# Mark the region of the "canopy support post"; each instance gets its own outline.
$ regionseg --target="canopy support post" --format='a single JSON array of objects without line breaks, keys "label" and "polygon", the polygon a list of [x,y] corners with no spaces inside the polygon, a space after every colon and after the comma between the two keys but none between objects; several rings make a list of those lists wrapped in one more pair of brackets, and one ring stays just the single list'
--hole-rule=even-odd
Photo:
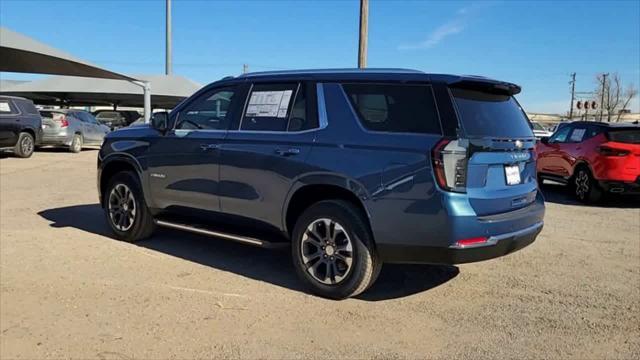
[{"label": "canopy support post", "polygon": [[145,123],[149,123],[151,118],[151,87],[149,82],[147,81],[131,81],[131,83],[135,84],[143,88],[144,96],[144,121]]}]

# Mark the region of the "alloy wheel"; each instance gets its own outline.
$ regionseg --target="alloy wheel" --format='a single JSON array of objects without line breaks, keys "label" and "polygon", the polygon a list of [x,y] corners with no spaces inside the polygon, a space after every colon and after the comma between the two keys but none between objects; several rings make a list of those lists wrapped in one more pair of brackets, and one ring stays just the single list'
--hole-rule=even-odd
[{"label": "alloy wheel", "polygon": [[131,189],[125,184],[120,183],[114,186],[109,196],[108,205],[109,216],[112,223],[115,228],[120,231],[128,231],[134,224],[136,213],[136,203]]},{"label": "alloy wheel", "polygon": [[590,180],[588,174],[584,170],[580,170],[578,174],[575,179],[575,193],[579,199],[584,199],[589,192],[590,188]]},{"label": "alloy wheel", "polygon": [[353,247],[352,242],[347,232],[342,225],[332,219],[322,218],[314,221],[309,225],[303,235],[300,249],[303,262],[308,273],[316,280],[324,284],[330,285],[339,283],[345,279],[351,270],[353,262]]},{"label": "alloy wheel", "polygon": [[34,147],[33,139],[29,136],[24,136],[22,139],[20,146],[23,154],[29,154],[33,151]]}]

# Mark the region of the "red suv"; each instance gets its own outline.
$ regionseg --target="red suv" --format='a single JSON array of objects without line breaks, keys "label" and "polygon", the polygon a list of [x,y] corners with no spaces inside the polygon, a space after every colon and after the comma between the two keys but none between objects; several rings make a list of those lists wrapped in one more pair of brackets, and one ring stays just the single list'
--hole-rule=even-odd
[{"label": "red suv", "polygon": [[541,185],[544,178],[570,185],[579,201],[590,202],[595,202],[605,193],[617,193],[640,194],[640,125],[628,123],[618,123],[614,124],[578,121],[561,128],[548,139],[541,139],[536,148],[538,158],[537,165],[538,181]]}]

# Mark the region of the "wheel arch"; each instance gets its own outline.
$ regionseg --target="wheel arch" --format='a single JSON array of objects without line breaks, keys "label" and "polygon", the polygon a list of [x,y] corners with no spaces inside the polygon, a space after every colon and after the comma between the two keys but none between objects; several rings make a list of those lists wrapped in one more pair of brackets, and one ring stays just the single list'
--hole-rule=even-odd
[{"label": "wheel arch", "polygon": [[313,204],[325,200],[330,200],[334,199],[347,201],[353,204],[364,213],[368,225],[371,230],[370,215],[366,205],[366,201],[367,197],[364,188],[353,181],[346,179],[337,177],[333,177],[327,181],[317,182],[299,182],[289,193],[283,209],[283,228],[290,237],[296,221],[302,213],[306,209]]},{"label": "wheel arch", "polygon": [[142,172],[139,164],[133,159],[128,156],[118,154],[114,154],[102,160],[100,173],[98,181],[100,200],[101,205],[103,205],[104,197],[104,192],[110,178],[116,174],[125,171],[129,171],[133,172],[137,175],[144,193],[145,191],[145,187],[142,180]]}]

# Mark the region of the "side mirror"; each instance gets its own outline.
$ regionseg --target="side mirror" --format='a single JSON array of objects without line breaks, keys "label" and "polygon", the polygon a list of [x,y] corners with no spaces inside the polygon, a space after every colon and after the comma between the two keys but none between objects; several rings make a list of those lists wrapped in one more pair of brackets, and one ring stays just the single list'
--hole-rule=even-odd
[{"label": "side mirror", "polygon": [[549,142],[549,137],[542,137],[540,140],[540,142],[544,144],[548,144]]},{"label": "side mirror", "polygon": [[151,122],[151,127],[163,133],[167,132],[168,126],[168,118],[169,120],[168,112],[157,112],[153,114],[152,113]]}]

